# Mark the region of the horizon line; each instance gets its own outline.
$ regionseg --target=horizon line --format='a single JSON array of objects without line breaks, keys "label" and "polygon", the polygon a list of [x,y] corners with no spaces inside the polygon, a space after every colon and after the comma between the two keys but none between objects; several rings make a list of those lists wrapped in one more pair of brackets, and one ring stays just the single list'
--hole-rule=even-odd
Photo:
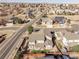
[{"label": "horizon line", "polygon": [[10,3],[8,4],[13,3],[22,3],[33,4],[79,4],[79,3],[70,3],[64,2],[60,3],[56,3],[44,2],[0,2],[1,3]]}]

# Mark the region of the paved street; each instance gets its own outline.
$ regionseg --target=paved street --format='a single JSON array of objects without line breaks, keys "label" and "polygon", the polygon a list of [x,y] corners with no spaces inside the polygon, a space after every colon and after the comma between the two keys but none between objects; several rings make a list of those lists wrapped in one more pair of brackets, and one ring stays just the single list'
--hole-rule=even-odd
[{"label": "paved street", "polygon": [[16,30],[21,27],[2,27],[4,28],[0,28],[0,30],[6,30],[4,29],[9,30]]},{"label": "paved street", "polygon": [[[45,13],[41,14],[40,13],[39,17],[38,17],[34,20],[33,20],[26,24],[24,24],[24,26],[19,29],[12,35],[8,41],[9,42],[4,41],[0,46],[0,59],[5,59],[6,56],[14,45],[19,39],[18,38],[26,31],[29,26],[33,24],[36,20],[40,20],[38,19]],[[40,15],[41,15],[41,16],[40,17]],[[4,44],[3,45],[3,43],[4,43]]]}]

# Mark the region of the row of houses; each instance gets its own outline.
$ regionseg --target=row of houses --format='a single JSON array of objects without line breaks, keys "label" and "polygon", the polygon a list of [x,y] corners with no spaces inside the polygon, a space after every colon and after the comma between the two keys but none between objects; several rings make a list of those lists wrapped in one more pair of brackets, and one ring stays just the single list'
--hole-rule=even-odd
[{"label": "row of houses", "polygon": [[54,45],[52,41],[52,35],[50,31],[42,30],[37,31],[39,32],[34,32],[30,35],[28,45],[28,50],[30,50],[30,51],[34,49],[35,50],[45,50],[43,49],[51,50],[52,52],[53,48],[53,44]]},{"label": "row of houses", "polygon": [[[55,40],[51,38],[56,37],[56,40],[60,41],[62,41],[60,42],[64,44],[61,46],[69,48],[70,47],[77,45],[79,45],[79,31],[75,31],[73,32],[69,29],[70,30],[64,29],[59,29],[61,30],[55,29],[43,29],[41,30],[37,31],[39,32],[34,32],[30,35],[28,45],[28,50],[32,51],[33,49],[37,50],[41,50],[48,49],[46,50],[56,51],[54,49],[54,45],[53,40]],[[55,34],[52,34],[53,33]]]},{"label": "row of houses", "polygon": [[54,26],[52,25],[59,24],[61,28],[62,27],[67,27],[67,24],[70,24],[70,19],[68,19],[65,17],[59,16],[57,16],[51,19],[46,17],[47,18],[42,18],[37,22],[35,23],[38,25],[43,25],[48,27],[46,28],[52,28]]},{"label": "row of houses", "polygon": [[71,47],[75,45],[79,45],[79,34],[76,32],[65,31],[61,32],[60,33],[60,34],[62,37],[61,36],[64,46],[69,47]]}]

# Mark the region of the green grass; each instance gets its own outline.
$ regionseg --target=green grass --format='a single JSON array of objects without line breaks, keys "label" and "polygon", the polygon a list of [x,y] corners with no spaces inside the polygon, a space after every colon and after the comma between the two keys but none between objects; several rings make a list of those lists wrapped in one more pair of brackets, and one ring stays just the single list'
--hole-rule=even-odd
[{"label": "green grass", "polygon": [[47,50],[33,50],[30,52],[35,53],[47,53],[51,51]]},{"label": "green grass", "polygon": [[18,51],[15,56],[14,59],[21,59],[20,56],[21,58],[21,53],[22,52]]},{"label": "green grass", "polygon": [[31,26],[29,26],[28,29],[29,34],[31,34],[33,31],[33,27]]},{"label": "green grass", "polygon": [[79,52],[79,45],[75,45],[77,46],[73,46],[72,49],[73,52]]},{"label": "green grass", "polygon": [[14,58],[15,59],[19,59],[19,53],[17,53]]}]

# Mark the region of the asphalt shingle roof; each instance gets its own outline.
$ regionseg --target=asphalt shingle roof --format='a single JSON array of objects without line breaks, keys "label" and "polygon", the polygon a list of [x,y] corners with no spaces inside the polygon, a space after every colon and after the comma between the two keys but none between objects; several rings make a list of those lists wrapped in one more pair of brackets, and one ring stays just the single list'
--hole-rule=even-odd
[{"label": "asphalt shingle roof", "polygon": [[62,32],[61,32],[64,37],[69,40],[79,40],[79,34],[74,33],[66,31]]},{"label": "asphalt shingle roof", "polygon": [[44,35],[43,30],[41,30],[37,32],[34,32],[30,35],[29,40],[30,41],[40,40],[44,40]]}]

